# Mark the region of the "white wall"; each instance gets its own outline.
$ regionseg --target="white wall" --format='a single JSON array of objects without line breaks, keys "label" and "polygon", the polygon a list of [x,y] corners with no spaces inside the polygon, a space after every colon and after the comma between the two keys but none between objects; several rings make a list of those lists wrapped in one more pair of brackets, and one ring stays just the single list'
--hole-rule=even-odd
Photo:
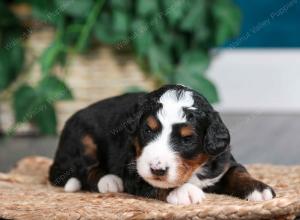
[{"label": "white wall", "polygon": [[208,71],[208,77],[216,84],[219,91],[221,102],[216,105],[217,110],[224,112],[275,112],[300,113],[300,49],[234,49],[236,50],[226,49],[217,54],[212,63]]}]

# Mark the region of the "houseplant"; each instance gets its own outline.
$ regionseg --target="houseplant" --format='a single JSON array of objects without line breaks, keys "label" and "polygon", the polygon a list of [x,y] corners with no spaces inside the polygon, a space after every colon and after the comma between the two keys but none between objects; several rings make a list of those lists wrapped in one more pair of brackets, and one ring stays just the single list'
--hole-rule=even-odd
[{"label": "houseplant", "polygon": [[[210,49],[219,46],[239,32],[239,11],[231,0],[131,0],[113,0],[109,1],[101,0],[21,0],[11,1],[5,0],[0,3],[0,30],[1,36],[0,41],[1,47],[0,58],[0,91],[5,92],[10,91],[16,122],[21,123],[29,121],[35,123],[43,134],[56,134],[56,117],[54,103],[60,100],[71,99],[73,95],[65,82],[54,74],[54,67],[58,65],[64,65],[70,54],[79,53],[86,53],[99,42],[110,46],[117,52],[126,51],[134,55],[146,74],[151,75],[158,85],[166,83],[180,83],[191,87],[204,94],[210,102],[218,101],[217,91],[213,83],[206,78],[205,72],[211,60]],[[24,53],[23,41],[31,32],[30,25],[26,25],[23,19],[17,16],[12,6],[22,4],[29,8],[30,18],[44,25],[56,27],[56,34],[54,40],[36,61],[41,66],[41,79],[32,86],[24,78],[27,67],[23,67]]]}]

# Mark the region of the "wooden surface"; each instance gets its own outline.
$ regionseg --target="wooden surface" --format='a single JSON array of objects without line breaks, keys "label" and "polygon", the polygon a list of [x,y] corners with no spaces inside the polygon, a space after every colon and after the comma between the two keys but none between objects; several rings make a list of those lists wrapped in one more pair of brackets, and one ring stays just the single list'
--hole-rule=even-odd
[{"label": "wooden surface", "polygon": [[291,167],[262,165],[254,165],[249,168],[250,172],[257,178],[266,182],[275,188],[277,195],[275,199],[263,202],[251,202],[227,196],[209,194],[202,203],[188,206],[179,205],[177,206],[154,200],[136,197],[125,194],[76,193],[67,193],[63,192],[62,188],[51,187],[47,180],[47,173],[51,160],[39,157],[26,158],[19,162],[15,169],[8,174],[0,173],[0,218],[13,219],[106,219],[205,219],[256,219],[294,219],[297,214],[300,214],[300,166]]}]

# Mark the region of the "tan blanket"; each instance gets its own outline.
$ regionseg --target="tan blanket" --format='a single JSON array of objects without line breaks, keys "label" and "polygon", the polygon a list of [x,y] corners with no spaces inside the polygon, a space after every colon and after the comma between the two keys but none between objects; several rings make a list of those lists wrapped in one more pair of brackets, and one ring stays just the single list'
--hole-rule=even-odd
[{"label": "tan blanket", "polygon": [[260,180],[264,181],[274,187],[277,193],[277,198],[270,201],[260,202],[252,202],[240,200],[232,197],[226,196],[209,194],[201,204],[185,206],[177,206],[150,199],[136,197],[124,194],[74,193],[67,193],[63,192],[62,188],[51,187],[47,180],[47,172],[52,160],[41,157],[29,157],[20,161],[10,173],[0,173],[0,218],[9,219],[203,219],[207,220],[212,219],[293,219],[300,214],[300,166],[288,166],[254,165],[248,166],[250,173]]}]

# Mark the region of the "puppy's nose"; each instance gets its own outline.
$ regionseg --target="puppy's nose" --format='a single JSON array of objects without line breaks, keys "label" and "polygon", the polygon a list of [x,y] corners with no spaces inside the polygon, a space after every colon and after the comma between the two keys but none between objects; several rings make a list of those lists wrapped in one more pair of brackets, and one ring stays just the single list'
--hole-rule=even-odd
[{"label": "puppy's nose", "polygon": [[150,169],[152,174],[156,176],[162,176],[166,175],[167,172],[169,167],[167,165],[157,158],[153,160],[149,163]]},{"label": "puppy's nose", "polygon": [[162,176],[166,175],[167,171],[168,171],[168,167],[164,169],[157,169],[149,168],[151,169],[151,173],[156,176]]}]

